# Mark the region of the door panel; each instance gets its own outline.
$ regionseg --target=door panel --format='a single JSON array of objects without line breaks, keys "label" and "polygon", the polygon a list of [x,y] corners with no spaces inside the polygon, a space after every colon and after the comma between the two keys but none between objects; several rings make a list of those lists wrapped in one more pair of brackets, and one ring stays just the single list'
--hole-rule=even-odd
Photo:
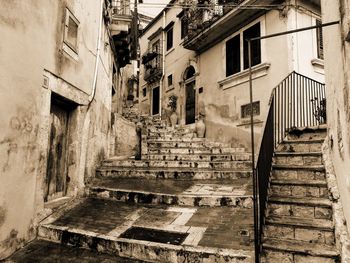
[{"label": "door panel", "polygon": [[152,115],[156,115],[159,114],[159,111],[160,107],[159,109],[160,99],[160,89],[161,88],[157,87],[152,90]]},{"label": "door panel", "polygon": [[66,193],[67,161],[67,145],[68,117],[69,113],[64,109],[52,103],[50,117],[51,121],[51,125],[49,143],[49,149],[47,169],[46,182],[46,191],[44,199],[47,201],[64,196]]},{"label": "door panel", "polygon": [[187,84],[186,85],[186,120],[186,124],[190,124],[195,122],[195,101],[196,97],[195,86],[195,81],[192,82]]}]

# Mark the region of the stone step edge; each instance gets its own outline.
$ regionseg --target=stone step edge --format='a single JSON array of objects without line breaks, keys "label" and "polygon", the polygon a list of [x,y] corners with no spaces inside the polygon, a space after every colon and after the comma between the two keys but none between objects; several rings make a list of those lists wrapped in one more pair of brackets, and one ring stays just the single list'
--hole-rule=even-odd
[{"label": "stone step edge", "polygon": [[[227,160],[217,161],[197,160],[151,160],[147,159],[149,160],[105,160],[102,162],[102,166],[106,164],[117,163],[113,166],[118,166],[118,163],[128,162],[137,164],[144,163],[148,163],[148,164],[152,162],[155,163],[164,163],[165,165],[174,164],[178,163],[179,165],[196,163],[205,164],[226,164],[230,163],[235,164],[251,164],[251,161],[247,160]],[[120,165],[123,167],[126,165]]]},{"label": "stone step edge", "polygon": [[234,173],[237,172],[250,173],[253,171],[250,169],[221,169],[223,168],[218,169],[196,168],[191,168],[169,167],[146,167],[120,166],[101,166],[96,168],[97,171],[115,170],[116,171],[138,171],[159,172],[230,172]]},{"label": "stone step edge", "polygon": [[329,231],[333,231],[334,229],[334,224],[332,220],[320,219],[308,219],[295,217],[283,216],[268,216],[265,220],[266,225],[290,226],[300,228],[311,229],[315,229]]},{"label": "stone step edge", "polygon": [[263,249],[273,250],[276,251],[293,253],[306,255],[324,257],[331,258],[335,258],[339,256],[339,253],[334,246],[332,246],[321,244],[316,244],[307,242],[291,240],[284,240],[272,238],[264,238],[262,244]]},{"label": "stone step edge", "polygon": [[316,165],[312,166],[308,165],[291,165],[285,164],[287,165],[281,164],[277,164],[273,163],[272,166],[273,169],[282,170],[303,170],[318,171],[322,172],[326,170],[325,169],[324,165]]},{"label": "stone step edge", "polygon": [[298,156],[315,156],[320,157],[322,156],[322,152],[321,151],[317,152],[295,152],[279,151],[275,151],[274,156],[278,157],[280,156],[284,157],[285,156],[293,156],[291,157]]},{"label": "stone step edge", "polygon": [[324,139],[287,139],[289,140],[284,140],[279,144],[289,143],[293,144],[298,143],[304,144],[323,143],[324,141]]},{"label": "stone step edge", "polygon": [[[82,239],[83,243],[81,247],[89,249],[94,249],[98,246],[98,251],[111,254],[116,254],[119,256],[143,260],[148,260],[156,262],[164,262],[164,260],[174,259],[180,257],[179,259],[183,257],[187,258],[204,256],[206,258],[212,256],[214,261],[224,259],[232,260],[232,262],[238,261],[244,263],[252,262],[253,255],[249,251],[225,249],[206,247],[197,247],[182,245],[174,245],[138,240],[114,237],[105,235],[101,235],[93,232],[76,229],[71,229],[67,227],[62,227],[51,224],[40,225],[38,231],[38,236],[39,238],[55,242],[61,242],[62,236],[65,232],[75,236],[75,240]],[[133,254],[134,251],[141,252],[137,255]],[[92,243],[94,247],[90,247]],[[146,251],[149,253],[141,253]]]},{"label": "stone step edge", "polygon": [[86,194],[90,197],[95,198],[109,199],[126,202],[146,204],[161,204],[174,206],[213,207],[227,207],[252,208],[252,195],[201,195],[179,194],[174,194],[160,193],[145,191],[112,188],[100,186],[91,186],[86,190]]},{"label": "stone step edge", "polygon": [[308,206],[329,207],[330,209],[332,206],[332,202],[328,199],[323,198],[299,197],[279,196],[270,196],[268,200],[268,203],[290,204]]},{"label": "stone step edge", "polygon": [[309,181],[303,180],[294,180],[284,179],[286,180],[280,179],[272,179],[271,181],[271,185],[282,185],[295,186],[299,186],[318,187],[327,187],[327,183],[326,180],[307,180]]}]

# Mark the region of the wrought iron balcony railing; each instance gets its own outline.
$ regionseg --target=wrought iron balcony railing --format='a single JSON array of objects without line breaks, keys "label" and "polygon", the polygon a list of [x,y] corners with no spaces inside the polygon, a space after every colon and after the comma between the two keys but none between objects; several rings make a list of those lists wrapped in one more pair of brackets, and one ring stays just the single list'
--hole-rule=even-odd
[{"label": "wrought iron balcony railing", "polygon": [[193,38],[220,18],[243,2],[245,0],[201,0],[197,1],[189,0],[186,4],[191,7],[185,10],[185,13],[188,24],[188,34],[186,38],[188,40]]}]

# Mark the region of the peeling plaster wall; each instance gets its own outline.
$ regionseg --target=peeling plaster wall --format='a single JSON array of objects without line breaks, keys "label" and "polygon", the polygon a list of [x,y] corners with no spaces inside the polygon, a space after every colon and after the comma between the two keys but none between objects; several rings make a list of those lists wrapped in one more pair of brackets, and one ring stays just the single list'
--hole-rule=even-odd
[{"label": "peeling plaster wall", "polygon": [[331,159],[334,167],[341,199],[347,224],[348,231],[350,231],[350,209],[349,205],[350,201],[350,176],[349,172],[350,154],[350,60],[350,44],[345,39],[350,29],[350,0],[331,1],[322,0],[323,23],[340,20],[342,25],[329,27],[324,30],[325,48],[325,60],[327,103],[327,113],[328,135],[330,146]]},{"label": "peeling plaster wall", "polygon": [[[0,259],[7,257],[26,242],[34,238],[36,234],[35,226],[45,213],[43,200],[49,143],[51,95],[56,93],[74,103],[75,107],[70,113],[68,143],[68,175],[70,179],[67,192],[67,196],[75,196],[81,192],[85,181],[94,175],[94,168],[104,158],[109,155],[109,140],[112,135],[110,131],[112,71],[112,57],[110,47],[104,44],[108,39],[106,28],[103,28],[104,35],[102,41],[95,99],[88,110],[86,105],[91,94],[95,60],[100,6],[99,1],[37,0],[0,0],[0,33],[2,37],[0,44],[1,67],[0,72],[0,119],[2,123],[0,129]],[[67,6],[79,21],[78,40],[78,59],[74,59],[64,52],[62,48],[65,12]],[[44,76],[48,79],[47,88],[43,87]]]}]

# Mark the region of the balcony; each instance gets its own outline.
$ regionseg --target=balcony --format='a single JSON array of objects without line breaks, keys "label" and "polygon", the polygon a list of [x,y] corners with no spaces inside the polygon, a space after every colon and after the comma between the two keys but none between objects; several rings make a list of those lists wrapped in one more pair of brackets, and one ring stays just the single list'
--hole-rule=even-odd
[{"label": "balcony", "polygon": [[132,23],[132,14],[130,8],[130,1],[128,0],[112,0],[109,6],[110,6],[109,10],[111,23],[110,23],[109,27],[111,31],[112,36],[120,34],[122,32],[127,32],[130,30]]},{"label": "balcony", "polygon": [[248,23],[264,14],[270,8],[266,8],[267,5],[276,4],[276,9],[279,4],[283,2],[282,0],[212,0],[206,1],[200,0],[194,8],[190,8],[184,12],[188,20],[188,29],[189,33],[185,39],[183,46],[187,49],[196,51],[200,53],[208,49],[238,30],[247,23]]},{"label": "balcony", "polygon": [[148,82],[149,83],[157,81],[161,78],[162,74],[162,54],[159,53],[154,51],[152,51],[145,53],[142,57],[142,63],[144,66],[144,80]]}]

